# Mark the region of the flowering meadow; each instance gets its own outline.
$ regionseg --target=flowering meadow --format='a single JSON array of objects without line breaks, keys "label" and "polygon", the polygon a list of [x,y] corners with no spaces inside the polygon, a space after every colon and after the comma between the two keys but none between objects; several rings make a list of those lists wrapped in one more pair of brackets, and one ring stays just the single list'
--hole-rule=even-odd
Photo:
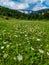
[{"label": "flowering meadow", "polygon": [[43,20],[37,21],[39,20],[31,20],[33,21],[25,20],[19,20],[12,18],[14,19],[10,18],[9,20],[6,20],[2,18],[0,18],[0,65],[49,65],[49,21]]}]

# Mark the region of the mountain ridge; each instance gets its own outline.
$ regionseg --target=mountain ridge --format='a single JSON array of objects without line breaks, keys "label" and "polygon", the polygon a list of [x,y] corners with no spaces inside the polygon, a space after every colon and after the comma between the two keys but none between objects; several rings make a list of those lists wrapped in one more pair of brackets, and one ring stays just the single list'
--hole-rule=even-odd
[{"label": "mountain ridge", "polygon": [[[23,10],[21,9],[21,12],[22,10],[23,11],[25,12],[22,12],[21,13],[20,10],[14,10],[12,9],[6,8],[2,6],[0,6],[0,16],[4,16],[13,17],[17,19],[31,19],[29,20],[36,19],[49,19],[49,9],[42,9],[37,11],[33,11],[30,13],[24,13],[26,12],[25,11],[26,11],[30,12],[32,10]],[[39,14],[40,14],[40,15],[39,16]]]}]

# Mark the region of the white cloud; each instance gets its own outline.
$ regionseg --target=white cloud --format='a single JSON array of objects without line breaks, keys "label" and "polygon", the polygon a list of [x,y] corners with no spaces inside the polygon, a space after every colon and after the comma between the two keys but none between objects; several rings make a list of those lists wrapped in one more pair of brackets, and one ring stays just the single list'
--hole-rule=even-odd
[{"label": "white cloud", "polygon": [[36,11],[43,9],[44,9],[48,8],[46,6],[42,7],[43,6],[39,7],[35,6],[37,7],[35,7],[31,10]]},{"label": "white cloud", "polygon": [[45,1],[48,6],[49,4],[49,0],[19,0],[22,2],[14,2],[14,0],[13,1],[11,0],[0,0],[0,5],[8,7],[12,9],[22,9],[29,8],[30,7],[31,9],[30,5],[29,4],[33,3],[37,3],[33,8],[32,10],[36,11],[37,10],[43,9],[44,8],[48,8],[46,6],[42,4],[44,1]]},{"label": "white cloud", "polygon": [[49,5],[49,0],[46,0],[46,4]]},{"label": "white cloud", "polygon": [[43,9],[46,9],[47,7],[41,3],[44,1],[38,1],[36,5],[36,6],[31,10],[36,11]]},{"label": "white cloud", "polygon": [[38,1],[39,0],[23,0],[25,1],[21,0],[22,2],[29,3],[34,3]]},{"label": "white cloud", "polygon": [[40,0],[42,4],[45,0]]},{"label": "white cloud", "polygon": [[24,9],[30,6],[26,3],[21,3],[15,2],[8,0],[2,0],[0,1],[1,5],[5,6],[9,7],[8,6],[12,9]]}]

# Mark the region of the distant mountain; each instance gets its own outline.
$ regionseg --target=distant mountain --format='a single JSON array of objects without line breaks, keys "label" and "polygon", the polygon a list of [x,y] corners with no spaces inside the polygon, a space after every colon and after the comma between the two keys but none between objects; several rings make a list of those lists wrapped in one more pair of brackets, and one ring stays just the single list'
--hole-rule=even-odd
[{"label": "distant mountain", "polygon": [[41,9],[37,11],[29,10],[22,10],[24,9],[19,10],[15,10],[7,8],[0,6],[0,16],[4,17],[3,16],[13,17],[17,19],[30,19],[28,20],[32,19],[30,20],[35,19],[49,19],[49,9]]},{"label": "distant mountain", "polygon": [[20,18],[25,19],[26,19],[26,15],[28,18],[28,14],[25,14],[23,11],[25,10],[15,10],[3,7],[4,6],[0,6],[0,16],[4,17],[3,16],[13,17],[18,19],[22,19]]},{"label": "distant mountain", "polygon": [[7,8],[6,8],[2,6],[0,6],[0,15],[6,15],[10,14],[11,17],[13,13],[22,13],[20,11]]}]

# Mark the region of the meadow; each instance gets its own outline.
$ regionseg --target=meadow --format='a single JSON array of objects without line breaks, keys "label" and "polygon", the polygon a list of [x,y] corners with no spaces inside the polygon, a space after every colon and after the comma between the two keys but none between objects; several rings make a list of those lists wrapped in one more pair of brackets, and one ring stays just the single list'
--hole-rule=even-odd
[{"label": "meadow", "polygon": [[21,20],[9,18],[9,20],[7,20],[3,18],[0,17],[0,65],[49,65],[49,21],[47,20]]}]

